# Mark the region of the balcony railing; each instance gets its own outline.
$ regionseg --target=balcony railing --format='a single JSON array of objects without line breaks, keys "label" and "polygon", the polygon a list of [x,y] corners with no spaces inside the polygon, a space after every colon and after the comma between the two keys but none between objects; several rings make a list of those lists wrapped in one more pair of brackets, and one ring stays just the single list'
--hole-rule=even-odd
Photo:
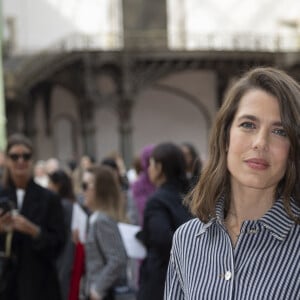
[{"label": "balcony railing", "polygon": [[131,49],[158,49],[167,48],[170,50],[207,50],[250,51],[291,52],[300,50],[300,34],[295,33],[291,34],[264,34],[242,33],[224,33],[198,34],[189,34],[183,38],[179,34],[167,37],[166,31],[136,31],[130,34],[126,34],[124,41],[120,34],[113,33],[109,33],[101,35],[96,35],[74,34],[62,39],[49,47],[49,50],[62,51],[85,50],[95,50],[99,49],[106,50],[122,50],[125,46]]},{"label": "balcony railing", "polygon": [[29,55],[43,55],[51,53],[64,53],[78,50],[82,51],[91,50],[113,50],[132,49],[157,50],[165,50],[202,51],[255,51],[278,52],[295,52],[300,51],[300,34],[272,34],[267,35],[247,33],[226,33],[196,34],[190,34],[186,36],[180,34],[170,33],[168,37],[165,31],[136,31],[131,33],[127,33],[125,37],[113,32],[94,35],[90,35],[79,33],[72,34],[63,38],[41,51],[25,51],[25,49],[18,49],[18,51],[14,51],[10,54]]},{"label": "balcony railing", "polygon": [[[185,46],[181,47],[189,50],[223,50],[256,51],[285,52],[296,51],[300,51],[300,34],[295,33],[287,35],[279,34],[264,34],[242,33],[214,33],[212,34],[205,34],[201,35],[197,34],[189,35],[185,40],[187,41]],[[179,43],[173,45],[173,49],[181,48]]]}]

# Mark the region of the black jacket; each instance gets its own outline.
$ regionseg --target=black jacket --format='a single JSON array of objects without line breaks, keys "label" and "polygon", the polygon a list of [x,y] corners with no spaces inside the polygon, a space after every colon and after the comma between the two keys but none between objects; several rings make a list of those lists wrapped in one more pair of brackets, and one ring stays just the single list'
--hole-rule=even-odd
[{"label": "black jacket", "polygon": [[[12,288],[5,296],[1,295],[1,300],[60,300],[61,298],[55,261],[61,250],[65,241],[65,230],[62,205],[59,196],[38,185],[31,180],[28,184],[20,213],[35,224],[39,226],[41,230],[39,237],[35,239],[18,232],[14,232],[13,236],[12,253],[16,257],[15,274],[12,284]],[[15,186],[9,188],[0,190],[0,197],[8,196],[12,202],[17,203]],[[0,250],[4,247],[5,234],[0,234]]]},{"label": "black jacket", "polygon": [[176,229],[191,218],[191,216],[187,208],[182,203],[183,197],[175,184],[169,183],[165,183],[149,198],[144,213],[144,220],[143,229],[139,237],[144,243],[147,249],[147,256],[142,264],[140,272],[140,283],[138,295],[138,300],[162,300],[163,298],[165,280],[169,261],[173,235]]}]

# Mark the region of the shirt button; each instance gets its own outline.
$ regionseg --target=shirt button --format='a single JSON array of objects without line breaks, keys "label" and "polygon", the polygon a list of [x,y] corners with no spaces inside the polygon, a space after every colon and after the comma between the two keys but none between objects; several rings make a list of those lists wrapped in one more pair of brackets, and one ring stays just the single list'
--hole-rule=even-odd
[{"label": "shirt button", "polygon": [[232,275],[233,274],[229,271],[226,271],[225,276],[224,277],[226,281],[227,279],[227,281],[231,279]]}]

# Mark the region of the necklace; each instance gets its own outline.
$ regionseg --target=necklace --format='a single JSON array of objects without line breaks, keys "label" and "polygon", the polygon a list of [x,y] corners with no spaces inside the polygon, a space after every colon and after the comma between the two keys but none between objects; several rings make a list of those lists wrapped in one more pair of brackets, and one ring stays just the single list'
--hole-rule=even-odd
[{"label": "necklace", "polygon": [[238,233],[233,230],[227,226],[226,227],[226,228],[228,232],[229,233],[230,233],[236,238],[238,238],[240,236],[240,232],[238,232]]},{"label": "necklace", "polygon": [[227,221],[224,220],[224,223],[225,227],[229,234],[236,238],[237,238],[239,237],[241,232],[240,231],[240,230],[237,232],[230,227]]}]

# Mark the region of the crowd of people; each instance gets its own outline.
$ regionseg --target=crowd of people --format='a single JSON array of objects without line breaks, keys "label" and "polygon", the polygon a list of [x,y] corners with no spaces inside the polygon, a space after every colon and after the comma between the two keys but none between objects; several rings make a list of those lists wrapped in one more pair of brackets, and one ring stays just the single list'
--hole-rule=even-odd
[{"label": "crowd of people", "polygon": [[[194,144],[166,142],[146,145],[134,161],[135,168],[127,172],[121,156],[114,153],[99,162],[85,154],[78,163],[74,161],[67,166],[54,158],[34,163],[34,149],[30,140],[22,134],[13,134],[8,139],[1,170],[0,211],[0,300],[117,300],[117,294],[128,293],[132,300],[227,299],[300,299],[299,273],[300,219],[300,199],[298,183],[300,168],[300,143],[299,139],[300,117],[300,87],[292,78],[280,70],[269,68],[256,68],[243,76],[229,89],[212,128],[207,162],[203,163]],[[119,227],[120,223],[133,224],[138,230],[134,237],[145,249],[145,256],[132,262]]]},{"label": "crowd of people", "polygon": [[[98,162],[85,154],[77,164],[64,165],[56,158],[34,161],[34,150],[31,142],[25,135],[17,133],[9,136],[4,158],[2,180],[0,191],[0,252],[5,254],[5,249],[9,246],[10,269],[14,272],[9,274],[0,266],[0,282],[5,278],[6,285],[0,283],[0,298],[5,300],[46,299],[68,300],[81,299],[114,299],[114,287],[129,286],[134,299],[144,299],[153,285],[160,284],[157,290],[159,297],[163,297],[164,280],[166,275],[173,235],[176,229],[191,217],[186,206],[182,204],[183,196],[191,186],[187,176],[191,167],[186,164],[182,145],[163,143],[156,145],[146,145],[138,156],[140,168],[132,169],[130,177],[119,154],[110,155]],[[128,256],[118,226],[119,222],[137,225],[140,229],[135,237],[144,245],[147,255],[143,261],[136,259],[132,262]],[[197,167],[199,156],[192,156]]]}]

